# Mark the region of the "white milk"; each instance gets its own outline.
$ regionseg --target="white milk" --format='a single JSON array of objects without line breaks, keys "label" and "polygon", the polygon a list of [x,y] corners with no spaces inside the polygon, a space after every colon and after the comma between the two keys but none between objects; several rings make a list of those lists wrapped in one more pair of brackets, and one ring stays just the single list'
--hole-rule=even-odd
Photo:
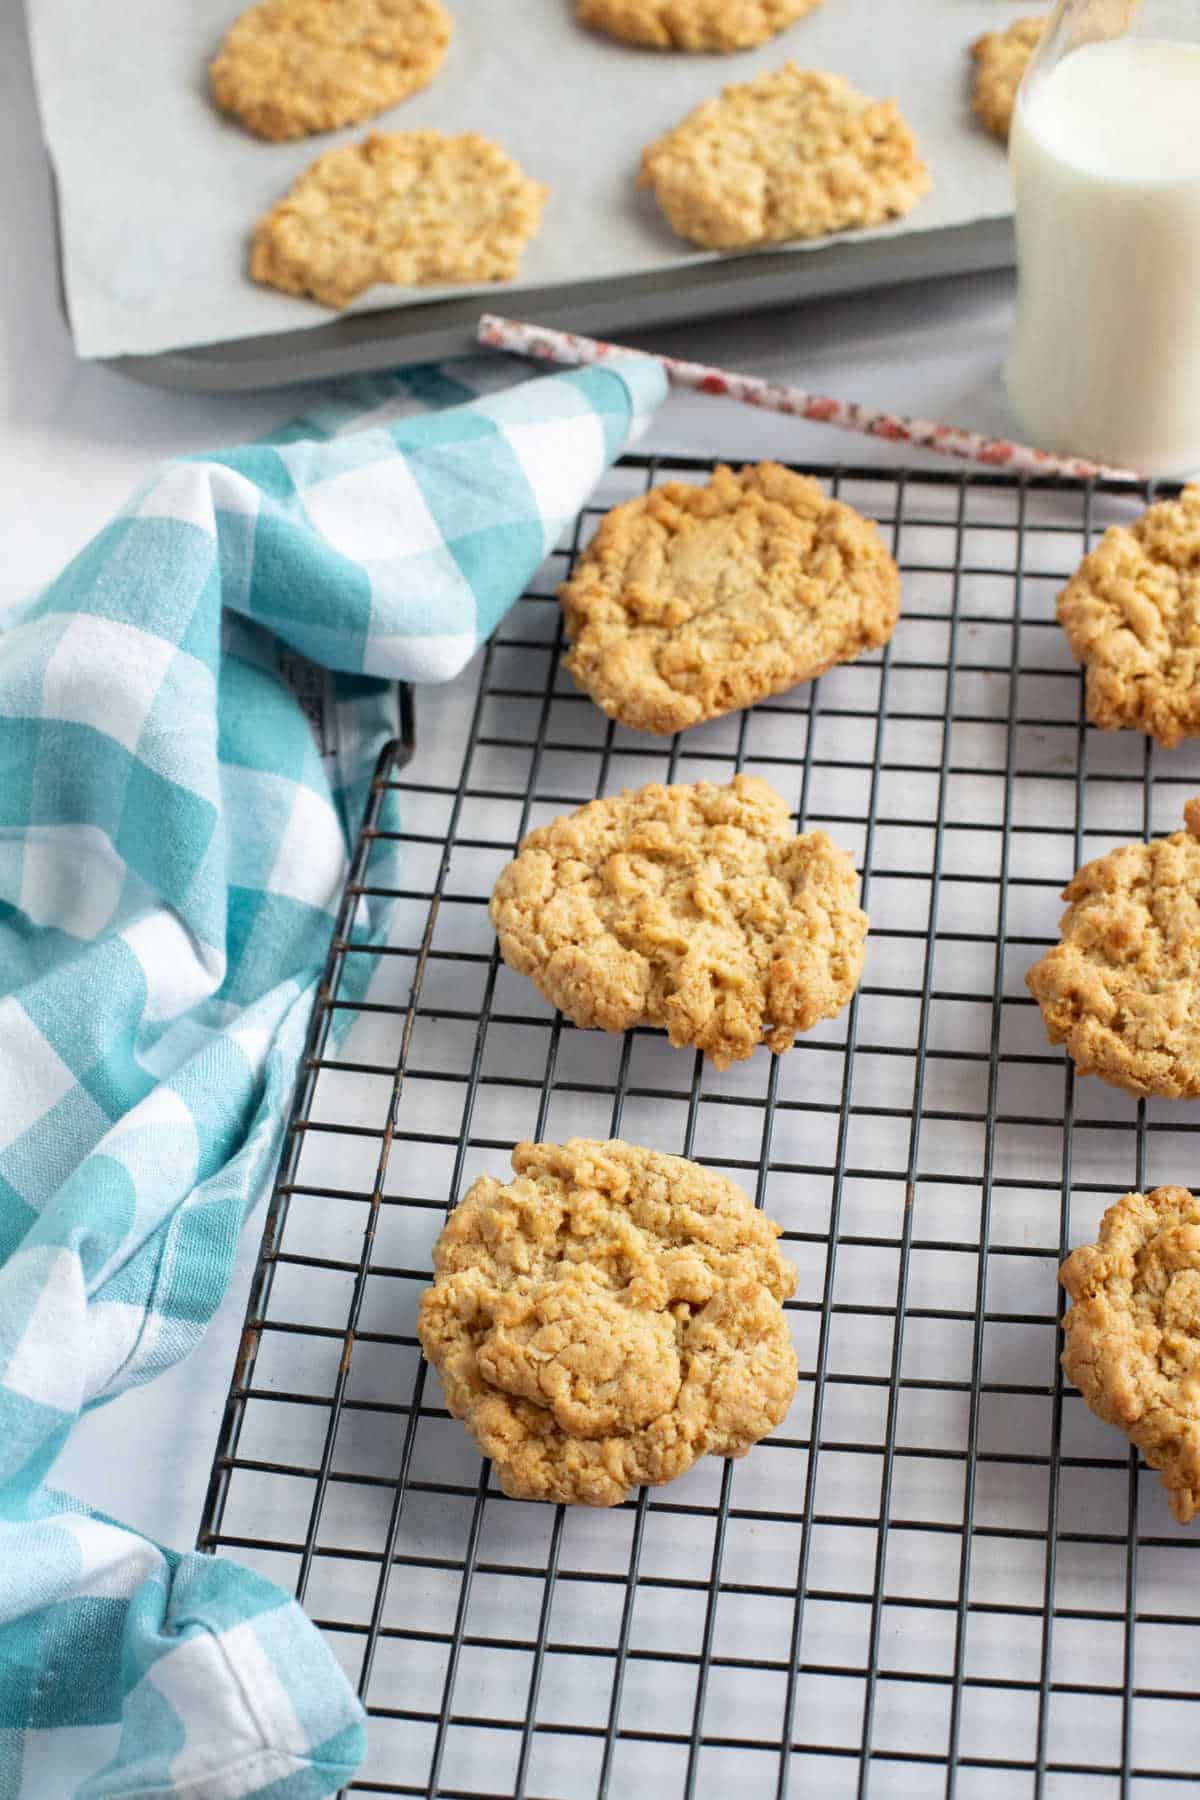
[{"label": "white milk", "polygon": [[1079,47],[1020,93],[1011,131],[1010,154],[1015,193],[1019,280],[1018,312],[1008,370],[1009,393],[1029,435],[1038,445],[1156,474],[1185,473],[1200,467],[1200,45],[1120,37]]}]

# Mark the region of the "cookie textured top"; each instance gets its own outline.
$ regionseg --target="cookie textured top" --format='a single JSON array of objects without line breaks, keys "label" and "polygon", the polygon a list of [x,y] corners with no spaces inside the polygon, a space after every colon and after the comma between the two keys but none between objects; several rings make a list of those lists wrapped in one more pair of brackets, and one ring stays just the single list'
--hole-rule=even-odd
[{"label": "cookie textured top", "polygon": [[675,233],[709,249],[735,248],[871,226],[908,212],[930,186],[929,173],[919,156],[911,132],[893,102],[874,100],[857,92],[840,76],[802,69],[790,63],[779,70],[724,89],[721,97],[707,101],[643,152],[639,186],[650,187]]},{"label": "cookie textured top", "polygon": [[873,523],[823,493],[818,483],[770,462],[733,471],[721,465],[703,487],[671,482],[612,510],[605,518],[559,594],[573,646],[565,662],[578,685],[610,715],[626,725],[664,735],[775,694],[888,641],[898,618],[901,581]]},{"label": "cookie textured top", "polygon": [[331,150],[310,165],[283,200],[256,223],[251,259],[253,279],[339,308],[379,281],[406,286],[501,281],[516,275],[522,250],[539,226],[547,189],[527,176],[510,156],[476,132],[447,137],[434,129],[400,133],[371,133],[362,143]]},{"label": "cookie textured top", "polygon": [[1038,1001],[1051,1043],[1063,1043],[1082,1074],[1094,1073],[1136,1095],[1200,1097],[1200,799],[1191,799],[1184,808],[1186,830],[1164,838],[1124,846],[1081,867],[1062,895],[1070,903],[1060,925],[1061,942],[1028,971],[1027,984]]},{"label": "cookie textured top", "polygon": [[1014,20],[1004,31],[983,34],[970,46],[975,65],[973,110],[985,127],[1003,140],[1008,137],[1017,89],[1046,28],[1047,20],[1045,15]]},{"label": "cookie textured top", "polygon": [[208,70],[214,102],[260,136],[278,141],[364,122],[429,83],[442,64],[451,36],[451,20],[439,0],[260,0],[233,23]]},{"label": "cookie textured top", "polygon": [[1097,1243],[1079,1248],[1063,1263],[1059,1277],[1073,1303],[1064,1316],[1063,1369],[1096,1415],[1125,1431],[1150,1466],[1160,1472],[1175,1518],[1187,1525],[1200,1507],[1200,1201],[1185,1188],[1169,1186],[1126,1195],[1105,1212]]},{"label": "cookie textured top", "polygon": [[760,45],[821,4],[821,0],[578,0],[577,17],[581,23],[629,43],[656,48],[704,52],[729,52]]},{"label": "cookie textured top", "polygon": [[1106,729],[1135,728],[1170,748],[1182,738],[1200,735],[1200,486],[1188,486],[1178,499],[1155,503],[1130,526],[1111,525],[1059,595],[1057,613],[1076,659],[1087,666],[1086,709],[1092,722]]},{"label": "cookie textured top", "polygon": [[674,1046],[697,1045],[719,1070],[750,1055],[764,1038],[776,1053],[790,1049],[796,1034],[837,1013],[848,1002],[861,973],[868,920],[857,904],[858,883],[852,860],[820,831],[793,836],[786,802],[761,779],[738,775],[731,784],[653,785],[598,801],[529,834],[497,883],[489,907],[504,958],[578,1025],[619,1032],[640,1025],[664,1026]]},{"label": "cookie textured top", "polygon": [[624,1144],[575,1139],[563,1145],[519,1143],[511,1156],[516,1178],[507,1184],[482,1176],[450,1216],[434,1252],[435,1284],[421,1296],[418,1331],[425,1354],[438,1371],[451,1413],[464,1421],[510,1496],[554,1501],[616,1505],[637,1485],[663,1483],[683,1473],[702,1455],[740,1456],[781,1422],[797,1387],[797,1364],[781,1302],[795,1289],[795,1270],[777,1251],[778,1226],[757,1211],[736,1184],[689,1161]]}]

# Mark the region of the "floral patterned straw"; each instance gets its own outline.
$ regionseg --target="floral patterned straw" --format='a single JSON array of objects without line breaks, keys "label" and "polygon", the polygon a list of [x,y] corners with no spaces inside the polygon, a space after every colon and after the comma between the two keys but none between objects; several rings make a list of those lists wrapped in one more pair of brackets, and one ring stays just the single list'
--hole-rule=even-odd
[{"label": "floral patterned straw", "polygon": [[[702,393],[731,398],[760,408],[895,441],[905,442],[946,455],[1026,474],[1141,481],[1136,473],[1042,450],[931,421],[908,418],[833,399],[793,386],[666,356],[655,356],[674,385]],[[598,363],[615,356],[651,354],[565,331],[484,313],[479,322],[476,336],[483,345],[529,357],[569,366]]]}]

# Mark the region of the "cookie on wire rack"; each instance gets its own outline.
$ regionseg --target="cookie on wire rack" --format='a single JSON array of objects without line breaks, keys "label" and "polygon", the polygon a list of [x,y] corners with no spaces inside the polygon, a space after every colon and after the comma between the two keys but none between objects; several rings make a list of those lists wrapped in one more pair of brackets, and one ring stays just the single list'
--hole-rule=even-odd
[{"label": "cookie on wire rack", "polygon": [[781,1303],[795,1290],[795,1270],[775,1246],[780,1231],[732,1181],[691,1161],[622,1143],[574,1139],[563,1145],[519,1143],[512,1152],[513,1181],[481,1176],[450,1215],[433,1253],[435,1281],[420,1299],[418,1333],[424,1354],[439,1374],[451,1413],[462,1421],[495,1468],[504,1491],[513,1497],[604,1506],[619,1504],[640,1484],[660,1484],[681,1475],[705,1454],[739,1457],[780,1424],[797,1389],[797,1362]]},{"label": "cookie on wire rack", "polygon": [[734,471],[721,465],[703,486],[669,482],[610,510],[559,592],[571,649],[564,662],[577,684],[611,717],[636,729],[667,735],[793,687],[887,642],[899,617],[900,577],[873,523],[824,493],[817,481],[768,462]]},{"label": "cookie on wire rack", "polygon": [[1061,1266],[1060,1279],[1072,1302],[1064,1317],[1063,1369],[1095,1415],[1125,1432],[1163,1482],[1174,1517],[1183,1525],[1191,1522],[1200,1508],[1200,1200],[1184,1187],[1163,1186],[1146,1193],[1128,1193],[1105,1212],[1097,1242],[1076,1249]]},{"label": "cookie on wire rack", "polygon": [[1153,503],[1131,526],[1111,525],[1058,596],[1057,614],[1076,660],[1086,666],[1086,703],[1089,720],[1105,729],[1136,728],[1169,749],[1183,738],[1200,735],[1200,486],[1186,486],[1179,498]]},{"label": "cookie on wire rack", "polygon": [[576,12],[580,24],[602,31],[623,42],[645,47],[699,52],[731,52],[760,45],[820,5],[823,0],[578,0]]},{"label": "cookie on wire rack", "polygon": [[1069,904],[1060,924],[1061,941],[1028,971],[1026,983],[1038,1002],[1051,1043],[1063,1044],[1081,1074],[1093,1074],[1137,1096],[1200,1098],[1200,798],[1192,798],[1184,807],[1186,830],[1148,842],[1125,845],[1082,866],[1062,893]]},{"label": "cookie on wire rack", "polygon": [[363,122],[429,84],[441,66],[452,34],[451,19],[439,0],[259,0],[233,23],[209,69],[210,88],[216,105],[262,138],[281,141]]},{"label": "cookie on wire rack", "polygon": [[786,801],[760,779],[739,774],[730,784],[652,785],[597,801],[528,834],[495,885],[489,908],[504,960],[578,1025],[618,1032],[642,1025],[665,1027],[673,1046],[697,1046],[719,1070],[751,1055],[764,1039],[777,1054],[790,1049],[797,1034],[840,1011],[850,1000],[863,966],[868,919],[858,906],[858,882],[852,859],[819,831],[794,836]]},{"label": "cookie on wire rack", "polygon": [[473,131],[449,136],[432,129],[399,133],[371,132],[363,142],[328,151],[303,172],[286,196],[256,223],[249,270],[255,280],[339,309],[376,283],[416,286],[502,281],[515,277],[525,245],[537,233],[548,189],[532,179],[498,146]]},{"label": "cookie on wire rack", "polygon": [[894,102],[864,96],[840,76],[788,65],[725,89],[644,150],[638,185],[651,189],[670,226],[679,236],[708,249],[724,249],[813,237],[880,224],[909,212],[932,184],[911,132]]}]

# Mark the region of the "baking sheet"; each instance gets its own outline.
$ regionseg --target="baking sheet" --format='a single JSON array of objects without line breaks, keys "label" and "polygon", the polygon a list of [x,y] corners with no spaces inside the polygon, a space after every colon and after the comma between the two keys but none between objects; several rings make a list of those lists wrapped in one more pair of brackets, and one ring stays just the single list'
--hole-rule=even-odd
[{"label": "baking sheet", "polygon": [[[635,180],[641,148],[727,81],[742,80],[789,59],[848,75],[863,91],[898,98],[934,174],[934,191],[903,221],[855,239],[958,226],[1009,212],[1008,173],[1002,148],[970,120],[968,45],[976,35],[1014,15],[1009,0],[833,0],[764,47],[732,56],[688,56],[630,49],[576,26],[570,0],[451,0],[456,36],[435,83],[374,122],[381,128],[479,129],[552,187],[540,235],[526,253],[519,282],[485,289],[493,298],[563,284],[689,268],[716,259],[677,240]],[[207,98],[206,64],[238,9],[237,0],[111,0],[81,8],[75,0],[27,0],[43,123],[59,190],[65,290],[76,347],[83,357],[138,355],[329,324],[328,309],[254,285],[245,274],[247,240],[255,218],[278,199],[316,154],[362,136],[366,126],[282,145],[266,144],[217,114]],[[357,312],[473,291],[378,287],[355,303]]]}]

